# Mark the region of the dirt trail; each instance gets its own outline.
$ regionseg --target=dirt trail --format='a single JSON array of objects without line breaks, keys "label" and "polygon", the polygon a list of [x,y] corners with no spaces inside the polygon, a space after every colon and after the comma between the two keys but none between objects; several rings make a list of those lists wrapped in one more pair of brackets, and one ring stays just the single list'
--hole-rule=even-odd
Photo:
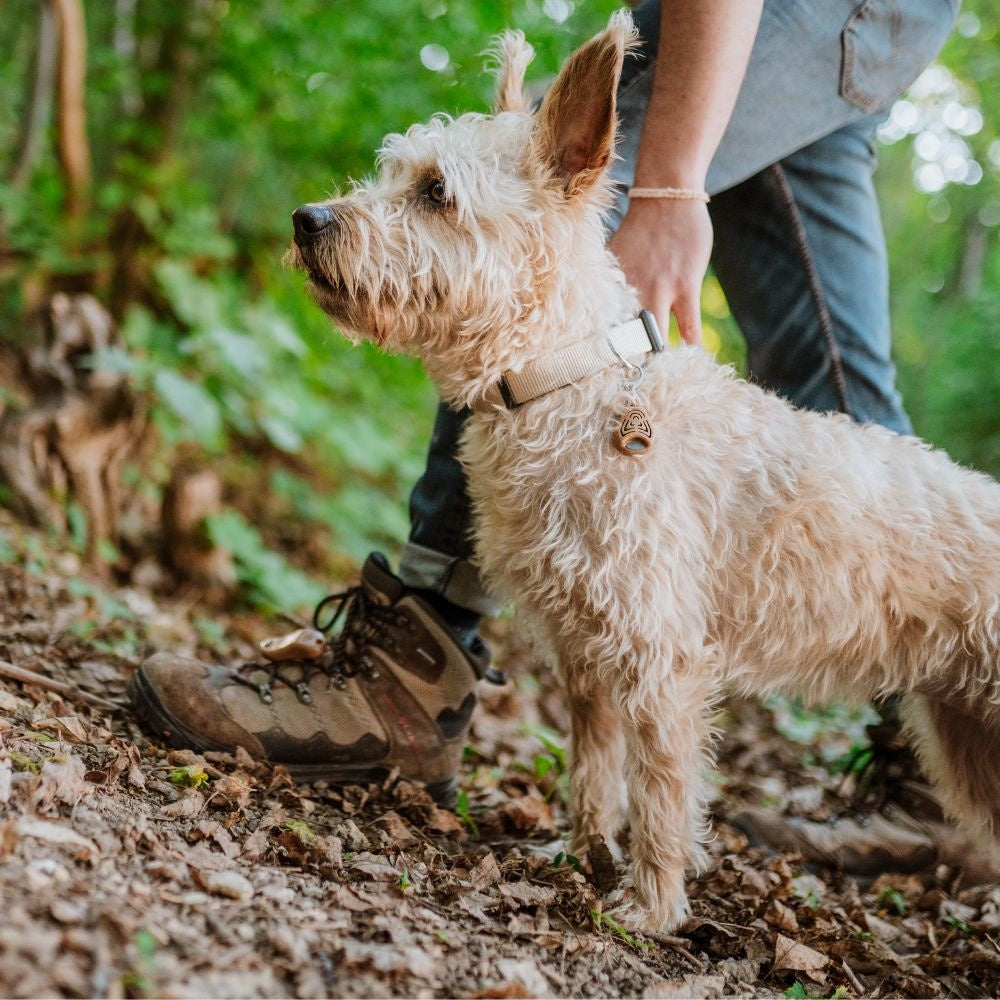
[{"label": "dirt trail", "polygon": [[282,770],[258,766],[245,756],[171,751],[149,742],[124,707],[124,684],[145,650],[170,643],[201,654],[230,627],[239,653],[251,635],[137,590],[106,592],[78,581],[71,558],[26,553],[20,566],[0,568],[0,660],[47,676],[123,707],[114,711],[50,690],[0,678],[0,994],[12,996],[774,996],[994,996],[1000,994],[1000,890],[990,885],[953,892],[947,869],[917,877],[885,877],[866,889],[831,873],[809,874],[795,857],[768,857],[722,820],[742,801],[802,812],[829,810],[838,793],[814,746],[788,743],[773,732],[771,713],[747,704],[730,705],[720,766],[711,869],[690,885],[695,917],[676,937],[657,940],[628,935],[600,914],[600,895],[565,857],[564,758],[556,732],[565,724],[561,700],[547,677],[532,675],[527,651],[500,629],[494,637],[514,683],[491,692],[475,723],[457,814],[437,808],[420,788],[400,779],[365,788],[296,787]]}]

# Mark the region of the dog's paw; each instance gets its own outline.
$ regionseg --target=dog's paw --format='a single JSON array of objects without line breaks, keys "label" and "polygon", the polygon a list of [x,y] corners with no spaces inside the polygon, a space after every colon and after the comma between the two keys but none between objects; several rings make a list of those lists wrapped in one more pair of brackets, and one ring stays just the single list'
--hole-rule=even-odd
[{"label": "dog's paw", "polygon": [[689,919],[691,912],[686,894],[682,893],[676,898],[661,900],[658,905],[652,906],[641,898],[633,886],[625,886],[609,896],[610,907],[606,912],[613,921],[627,930],[653,935],[668,934],[681,926]]}]

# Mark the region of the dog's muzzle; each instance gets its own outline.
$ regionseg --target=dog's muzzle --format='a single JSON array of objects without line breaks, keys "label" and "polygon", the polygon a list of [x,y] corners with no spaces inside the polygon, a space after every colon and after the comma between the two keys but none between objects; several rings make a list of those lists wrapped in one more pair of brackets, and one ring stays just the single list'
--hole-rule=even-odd
[{"label": "dog's muzzle", "polygon": [[297,208],[292,215],[295,242],[301,248],[308,246],[333,226],[336,217],[333,209],[328,205],[320,203],[309,203]]}]

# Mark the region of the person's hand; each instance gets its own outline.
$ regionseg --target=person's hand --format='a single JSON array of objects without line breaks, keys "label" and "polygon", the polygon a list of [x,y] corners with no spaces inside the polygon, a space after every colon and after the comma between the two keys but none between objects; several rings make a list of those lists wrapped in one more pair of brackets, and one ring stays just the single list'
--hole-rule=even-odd
[{"label": "person's hand", "polygon": [[628,213],[608,245],[618,258],[628,281],[637,290],[641,306],[652,310],[666,339],[671,312],[676,316],[681,337],[687,344],[701,343],[700,290],[709,262],[713,239],[713,232],[706,204],[697,200],[632,199]]}]

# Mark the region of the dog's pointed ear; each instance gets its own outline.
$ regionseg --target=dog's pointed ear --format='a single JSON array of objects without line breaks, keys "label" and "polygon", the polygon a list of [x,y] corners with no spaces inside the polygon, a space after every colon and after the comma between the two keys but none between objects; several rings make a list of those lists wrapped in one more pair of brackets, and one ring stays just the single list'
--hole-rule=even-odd
[{"label": "dog's pointed ear", "polygon": [[629,13],[621,10],[612,16],[607,28],[576,51],[565,64],[556,80],[545,96],[538,117],[535,139],[540,156],[569,197],[586,192],[594,186],[610,163],[613,155],[616,129],[616,93],[625,54],[638,43],[638,36]]},{"label": "dog's pointed ear", "polygon": [[534,49],[525,39],[523,32],[516,30],[508,30],[501,35],[491,53],[497,61],[497,98],[495,104],[495,111],[527,112],[529,106],[523,90],[523,83],[526,69],[534,56]]}]

